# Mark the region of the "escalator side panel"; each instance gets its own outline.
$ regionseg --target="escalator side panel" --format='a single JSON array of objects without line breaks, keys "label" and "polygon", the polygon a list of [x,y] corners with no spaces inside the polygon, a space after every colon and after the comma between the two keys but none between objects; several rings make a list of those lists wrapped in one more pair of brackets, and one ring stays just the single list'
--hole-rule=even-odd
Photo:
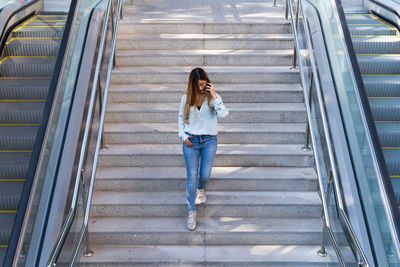
[{"label": "escalator side panel", "polygon": [[[400,172],[400,43],[399,34],[396,28],[392,26],[385,21],[371,14],[347,14],[346,17],[352,37],[353,43],[362,75],[374,121],[387,167],[398,204],[400,204],[400,182],[399,178]],[[352,23],[357,19],[357,24]]]},{"label": "escalator side panel", "polygon": [[45,14],[45,16],[39,14],[32,17],[13,30],[4,48],[4,57],[0,59],[0,230],[0,263],[3,262],[13,226],[32,153],[39,125],[42,120],[42,114],[45,105],[51,78],[53,74],[56,58],[64,28],[66,16]]}]

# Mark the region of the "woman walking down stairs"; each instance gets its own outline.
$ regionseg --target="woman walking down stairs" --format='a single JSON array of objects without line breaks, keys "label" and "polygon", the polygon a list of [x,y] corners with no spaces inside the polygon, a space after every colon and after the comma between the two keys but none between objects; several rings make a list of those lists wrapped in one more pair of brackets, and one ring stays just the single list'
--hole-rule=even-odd
[{"label": "woman walking down stairs", "polygon": [[[273,0],[258,1],[232,0],[177,1],[147,0],[135,0],[133,5],[125,7],[118,35],[116,58],[117,69],[112,74],[112,84],[106,118],[105,139],[108,149],[101,152],[91,212],[91,222],[89,226],[89,239],[94,256],[79,259],[86,266],[285,266],[317,266],[338,265],[329,256],[324,258],[317,255],[321,238],[321,203],[317,191],[317,181],[313,166],[312,152],[301,149],[305,136],[306,117],[298,71],[291,68],[293,41],[289,22],[284,19],[284,2],[273,8]],[[182,151],[182,142],[178,137],[177,117],[181,96],[185,92],[190,71],[196,67],[203,67],[210,77],[230,112],[229,116],[219,120],[218,148],[210,181],[207,186],[207,203],[197,207],[197,227],[193,232],[186,229],[187,207],[185,192],[186,171]]]}]

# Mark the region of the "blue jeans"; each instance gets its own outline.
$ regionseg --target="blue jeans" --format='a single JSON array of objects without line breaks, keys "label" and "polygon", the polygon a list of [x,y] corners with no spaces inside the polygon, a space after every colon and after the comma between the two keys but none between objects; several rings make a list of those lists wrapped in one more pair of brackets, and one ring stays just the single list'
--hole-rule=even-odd
[{"label": "blue jeans", "polygon": [[[192,147],[188,147],[184,142],[183,145],[183,152],[185,160],[187,171],[187,176],[186,191],[188,206],[188,210],[196,210],[195,206],[196,192],[197,189],[204,189],[210,177],[213,164],[216,153],[217,147],[217,136],[213,135],[193,135],[189,140],[193,145]],[[199,167],[199,159],[200,161],[200,170]],[[192,134],[186,133],[190,136]]]}]

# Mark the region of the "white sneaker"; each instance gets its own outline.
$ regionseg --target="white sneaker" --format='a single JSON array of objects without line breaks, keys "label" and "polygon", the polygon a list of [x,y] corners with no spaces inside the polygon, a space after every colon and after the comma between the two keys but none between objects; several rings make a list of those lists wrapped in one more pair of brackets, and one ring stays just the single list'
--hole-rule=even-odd
[{"label": "white sneaker", "polygon": [[193,231],[196,227],[196,210],[192,211],[189,211],[189,213],[187,221],[187,226],[188,230]]},{"label": "white sneaker", "polygon": [[196,196],[195,204],[202,204],[206,203],[206,197],[205,190],[203,189],[197,189]]}]

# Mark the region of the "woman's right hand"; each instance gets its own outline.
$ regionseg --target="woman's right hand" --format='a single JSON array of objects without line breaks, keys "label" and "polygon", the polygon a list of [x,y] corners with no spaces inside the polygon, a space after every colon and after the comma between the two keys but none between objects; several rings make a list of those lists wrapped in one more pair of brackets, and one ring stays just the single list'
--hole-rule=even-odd
[{"label": "woman's right hand", "polygon": [[190,136],[183,142],[185,143],[187,147],[192,147],[193,145],[189,140],[189,138],[193,137],[191,136]]}]

